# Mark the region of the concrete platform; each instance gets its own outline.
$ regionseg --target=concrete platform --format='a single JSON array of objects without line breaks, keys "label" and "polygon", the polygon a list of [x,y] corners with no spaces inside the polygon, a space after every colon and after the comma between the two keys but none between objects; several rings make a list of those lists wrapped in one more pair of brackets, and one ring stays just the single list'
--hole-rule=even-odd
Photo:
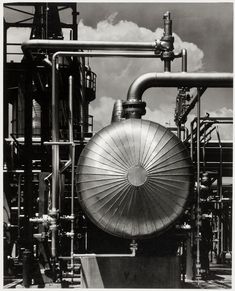
[{"label": "concrete platform", "polygon": [[180,276],[179,257],[146,257],[141,257],[93,257],[81,258],[81,287],[84,288],[156,288],[181,288]]}]

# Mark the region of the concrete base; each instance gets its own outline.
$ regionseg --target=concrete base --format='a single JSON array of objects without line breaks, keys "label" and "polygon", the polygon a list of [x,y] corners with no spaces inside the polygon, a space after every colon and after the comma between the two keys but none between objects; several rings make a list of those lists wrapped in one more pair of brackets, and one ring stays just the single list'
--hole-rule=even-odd
[{"label": "concrete base", "polygon": [[179,257],[129,257],[131,258],[123,257],[89,257],[81,259],[81,287],[84,288],[181,288],[180,275],[180,270]]}]

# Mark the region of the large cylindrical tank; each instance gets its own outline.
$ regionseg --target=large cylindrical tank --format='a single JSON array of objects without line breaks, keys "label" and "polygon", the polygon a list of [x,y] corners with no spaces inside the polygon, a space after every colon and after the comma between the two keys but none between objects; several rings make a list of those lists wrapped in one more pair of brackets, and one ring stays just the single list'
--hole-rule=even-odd
[{"label": "large cylindrical tank", "polygon": [[93,223],[106,232],[119,237],[140,239],[149,237],[155,234],[159,234],[173,224],[182,213],[189,198],[192,187],[193,174],[191,161],[186,148],[180,140],[170,131],[157,123],[139,119],[130,119],[106,126],[92,138],[84,149],[79,159],[76,176],[77,191],[80,203],[87,215]]}]

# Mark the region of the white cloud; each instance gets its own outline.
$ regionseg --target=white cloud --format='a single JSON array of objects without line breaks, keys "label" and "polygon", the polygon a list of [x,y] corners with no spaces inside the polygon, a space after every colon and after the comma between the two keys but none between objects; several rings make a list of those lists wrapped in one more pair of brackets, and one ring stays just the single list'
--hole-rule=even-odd
[{"label": "white cloud", "polygon": [[[159,72],[163,71],[163,62],[159,59],[149,59],[111,58],[107,59],[91,58],[90,63],[92,68],[97,74],[97,100],[91,104],[91,111],[94,115],[94,120],[99,126],[95,125],[96,128],[110,122],[113,104],[116,99],[126,99],[126,94],[131,83],[140,75],[147,72]],[[122,20],[115,23],[116,12],[104,20],[99,22],[95,28],[87,26],[81,20],[78,26],[78,34],[80,40],[109,41],[123,41],[150,42],[161,38],[163,34],[163,28],[156,28],[154,32],[144,27],[141,27],[130,21]],[[174,126],[174,108],[175,98],[177,90],[172,97],[172,89],[160,88],[148,90],[143,97],[151,100],[151,110],[147,108],[147,114],[144,118],[156,121],[164,125],[167,122]],[[194,44],[183,41],[179,36],[175,34],[175,41],[174,45],[177,52],[186,47],[188,51],[188,71],[196,71],[202,69],[203,52]],[[172,71],[181,71],[181,65],[180,61],[176,59],[172,65]],[[107,112],[110,112],[110,117],[107,121]],[[111,96],[109,98],[103,96]]]},{"label": "white cloud", "polygon": [[94,107],[91,103],[90,108],[90,114],[94,116],[94,130],[95,132],[110,124],[111,120],[113,106],[115,101],[116,100],[111,97],[108,97],[104,96],[99,99],[98,106],[96,106]]},{"label": "white cloud", "polygon": [[207,112],[209,113],[211,117],[232,117],[233,115],[233,110],[231,109],[229,109],[225,107],[224,107],[222,108],[221,108],[215,111],[211,111]]}]

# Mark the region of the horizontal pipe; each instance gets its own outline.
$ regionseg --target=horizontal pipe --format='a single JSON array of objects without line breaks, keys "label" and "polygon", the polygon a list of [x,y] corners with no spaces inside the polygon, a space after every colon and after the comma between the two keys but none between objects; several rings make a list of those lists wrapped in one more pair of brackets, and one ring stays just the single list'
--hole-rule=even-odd
[{"label": "horizontal pipe", "polygon": [[24,52],[31,49],[36,49],[41,48],[48,49],[65,50],[78,49],[101,50],[122,50],[145,51],[154,51],[156,46],[156,42],[121,42],[99,41],[79,41],[73,40],[75,41],[53,40],[30,40],[22,43],[22,51]]},{"label": "horizontal pipe", "polygon": [[[83,254],[73,254],[74,259],[75,258],[79,258],[94,257],[94,258],[97,257],[135,257],[135,255],[136,255],[134,251],[132,253],[128,254],[97,254],[93,253]],[[66,260],[71,260],[71,256],[66,257],[62,256],[63,257],[59,257],[59,259]]]},{"label": "horizontal pipe", "polygon": [[70,142],[64,141],[58,141],[56,142],[52,141],[50,142],[45,142],[42,144],[47,145],[72,145],[75,143],[68,141]]},{"label": "horizontal pipe", "polygon": [[127,100],[141,100],[143,94],[148,88],[155,87],[190,87],[188,88],[197,87],[230,88],[233,87],[233,73],[185,73],[187,72],[179,73],[170,73],[166,72],[164,73],[149,73],[142,75],[135,80],[131,85],[128,91]]},{"label": "horizontal pipe", "polygon": [[161,56],[153,53],[145,53],[141,52],[137,53],[123,52],[84,52],[58,51],[52,56],[55,58],[61,55],[62,56],[68,56],[87,57],[91,57],[89,58],[96,57],[100,57],[105,58],[114,57],[139,58],[157,58]]}]

